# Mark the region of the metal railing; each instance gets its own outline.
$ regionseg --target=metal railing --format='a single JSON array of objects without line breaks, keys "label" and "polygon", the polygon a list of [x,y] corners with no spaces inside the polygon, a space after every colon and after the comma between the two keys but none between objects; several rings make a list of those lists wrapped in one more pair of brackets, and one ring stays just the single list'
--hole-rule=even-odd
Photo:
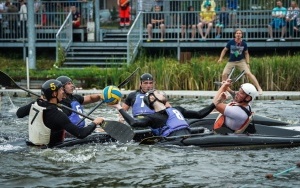
[{"label": "metal railing", "polygon": [[[248,40],[267,40],[270,36],[268,29],[268,25],[272,22],[272,9],[276,6],[276,2],[252,0],[246,1],[239,1],[240,3],[234,8],[235,10],[228,8],[228,3],[224,0],[215,1],[215,6],[211,8],[214,9],[216,14],[214,21],[212,23],[212,27],[205,40],[209,40],[213,41],[218,40],[227,40],[232,38],[236,29],[241,29],[244,33],[244,38]],[[147,25],[151,23],[151,18],[152,18],[159,14],[152,10],[155,3],[151,2],[152,9],[149,10],[149,5],[147,5],[148,9],[143,11],[144,20],[143,21],[143,26],[144,30],[143,39],[145,42],[148,38],[152,38],[151,41],[159,41],[162,37],[164,42],[166,41],[179,41],[177,42],[186,41],[203,41],[200,35],[201,29],[200,22],[201,24],[200,14],[202,9],[205,9],[202,2],[206,1],[193,1],[189,0],[177,1],[164,0],[161,4],[162,10],[160,13],[164,19],[165,32],[163,38],[158,24],[153,31],[153,36],[147,36]],[[293,29],[294,25],[287,23],[283,31],[279,28],[273,28],[272,31],[274,38],[282,38],[282,31],[284,34],[284,38],[300,39],[300,33]],[[223,23],[221,28],[219,27],[221,14],[227,16],[227,22]],[[205,36],[207,29],[207,24],[203,28],[203,32]],[[192,11],[188,11],[188,6],[193,6],[194,10]],[[195,37],[191,37],[192,33],[195,33]],[[220,34],[218,33],[217,28],[220,28]]]},{"label": "metal railing", "polygon": [[[93,1],[82,2],[84,1],[50,1],[36,1],[34,5],[35,11],[34,21],[35,25],[29,27],[35,27],[36,31],[36,41],[55,41],[57,32],[66,19],[70,11],[70,6],[76,6],[78,11],[81,15],[81,20],[80,27],[86,27],[88,21],[93,19]],[[3,4],[2,5],[4,8],[3,12],[0,12],[0,18],[2,17],[0,24],[0,41],[8,41],[23,40],[27,38],[26,26],[20,19],[20,14],[17,12],[7,12],[8,8]],[[19,3],[17,2],[12,2],[11,4],[15,6],[18,11]]]},{"label": "metal railing", "polygon": [[[268,26],[272,20],[271,11],[240,11],[233,15],[232,15],[227,12],[225,12],[228,18],[228,22],[222,25],[219,37],[218,34],[216,25],[221,23],[217,19],[213,22],[213,26],[207,36],[206,40],[216,40],[229,39],[234,37],[233,33],[234,33],[236,29],[241,29],[244,33],[244,38],[248,40],[265,40],[269,37]],[[152,36],[148,36],[147,31],[147,26],[155,13],[156,12],[144,12],[143,15],[144,19],[143,26],[143,33],[142,38],[145,42],[149,38],[151,38],[151,41],[160,41],[161,37],[166,41],[197,41],[201,40],[200,31],[200,22],[197,12],[195,11],[192,12],[184,11],[173,13],[173,16],[177,18],[176,22],[171,23],[168,19],[172,13],[165,11],[161,13],[166,21],[164,22],[165,32],[164,36],[161,36],[161,30],[159,25],[154,27]],[[300,39],[300,33],[292,29],[293,25],[287,25],[286,30],[284,36],[286,38]],[[274,39],[281,37],[281,28],[273,28]],[[204,35],[207,31],[207,26],[203,26],[203,31]],[[193,39],[191,35],[195,31],[195,36]],[[195,19],[199,21],[194,21]]]},{"label": "metal railing", "polygon": [[[232,37],[232,33],[235,28],[241,28],[245,30],[246,37],[249,40],[263,40],[268,38],[267,26],[271,21],[271,11],[276,5],[276,0],[271,0],[267,1],[261,0],[240,0],[236,7],[227,3],[233,0],[214,0],[215,6],[213,7],[216,12],[217,16],[221,13],[221,7],[227,7],[226,11],[230,16],[228,25],[223,28],[222,38],[227,39]],[[144,30],[142,34],[143,40],[146,40],[147,35],[146,28],[150,16],[153,12],[153,7],[157,4],[162,5],[162,13],[164,14],[166,30],[166,40],[175,40],[180,41],[183,32],[182,29],[183,22],[186,21],[185,14],[192,13],[199,15],[202,7],[203,10],[205,0],[147,0],[132,0],[131,2],[132,12],[132,23],[136,20],[139,12],[143,12],[143,22],[141,26]],[[75,5],[81,14],[81,26],[86,27],[88,21],[93,19],[93,12],[103,10],[98,10],[93,7],[93,1],[90,0],[86,2],[80,1],[69,2],[71,1],[36,1],[34,5],[35,7],[35,15],[36,41],[54,41],[56,40],[55,36],[58,30],[68,15],[70,6]],[[4,12],[1,13],[2,19],[0,27],[0,41],[13,41],[26,38],[26,28],[21,29],[26,24],[21,24],[19,13]],[[210,33],[209,40],[213,40],[216,35],[216,25],[218,21],[217,19],[213,24],[213,28]],[[299,38],[299,33],[287,28],[287,37],[293,31],[293,38]],[[194,6],[194,12],[187,12],[188,6]],[[196,40],[199,39],[199,29],[196,27]],[[290,2],[284,1],[284,7],[289,7]],[[190,34],[192,30],[187,28],[186,33]],[[19,6],[18,2],[13,2],[14,5]],[[108,9],[112,10],[112,7],[103,7]],[[300,0],[295,1],[300,4]],[[194,23],[197,25],[200,21],[198,17],[199,22]],[[155,30],[154,35],[158,32]],[[186,40],[190,40],[189,36]],[[278,30],[275,30],[277,35]]]},{"label": "metal railing", "polygon": [[142,22],[143,14],[140,12],[133,23],[127,35],[127,63],[128,65],[131,61],[131,60],[135,58],[138,52],[138,48],[139,48],[142,42]]},{"label": "metal railing", "polygon": [[58,31],[56,35],[56,62],[60,61],[59,60],[59,56],[60,54],[65,55],[63,54],[67,51],[71,44],[73,40],[73,35],[72,18],[72,12],[69,12],[68,16],[67,17],[62,25]]}]

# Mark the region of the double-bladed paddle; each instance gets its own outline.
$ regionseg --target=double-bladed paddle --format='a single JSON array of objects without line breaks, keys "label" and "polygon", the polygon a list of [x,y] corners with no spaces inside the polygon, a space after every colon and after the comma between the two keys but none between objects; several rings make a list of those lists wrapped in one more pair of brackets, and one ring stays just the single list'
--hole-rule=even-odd
[{"label": "double-bladed paddle", "polygon": [[[245,70],[243,70],[239,75],[231,80],[233,82],[231,83],[235,83],[245,74]],[[216,81],[213,83],[218,86],[221,86],[222,84],[222,82]],[[234,70],[234,67],[231,71],[231,72],[228,77],[228,79],[230,79]]]},{"label": "double-bladed paddle", "polygon": [[[132,74],[128,76],[124,81],[120,83],[117,87],[120,88],[127,84],[135,74],[140,68],[139,67],[132,73],[130,73]],[[93,109],[88,112],[87,115],[89,115],[93,112],[105,102],[103,101],[100,102],[100,103],[96,105]],[[77,124],[78,126],[83,120],[84,122],[85,117],[81,119]]]},{"label": "double-bladed paddle", "polygon": [[[101,126],[105,131],[108,134],[115,139],[123,143],[126,143],[132,140],[134,133],[130,126],[127,125],[120,122],[114,121],[104,121],[104,122]],[[2,71],[0,71],[0,84],[5,87],[16,87],[38,97],[40,97],[40,95],[29,90],[23,87],[18,85],[12,78]],[[60,108],[64,108],[69,110],[93,121],[94,119],[90,117],[64,105],[58,103],[57,106]]]}]

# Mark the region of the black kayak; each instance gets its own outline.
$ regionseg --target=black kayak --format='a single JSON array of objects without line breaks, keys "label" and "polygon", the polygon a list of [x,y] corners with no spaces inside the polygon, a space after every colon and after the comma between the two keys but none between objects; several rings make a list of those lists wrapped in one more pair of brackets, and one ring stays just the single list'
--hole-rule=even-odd
[{"label": "black kayak", "polygon": [[282,128],[276,127],[270,127],[262,125],[255,125],[257,132],[256,134],[231,134],[225,135],[215,134],[212,132],[201,133],[181,136],[167,137],[162,137],[156,136],[143,139],[140,143],[142,145],[166,145],[189,146],[196,146],[204,148],[221,149],[250,149],[273,148],[278,148],[295,147],[300,146],[300,131],[290,130]]},{"label": "black kayak", "polygon": [[208,133],[204,133],[202,134],[192,135],[188,136],[174,137],[165,137],[159,138],[151,137],[144,140],[139,144],[151,145],[155,144],[156,145],[167,145],[190,146],[196,146],[204,148],[221,149],[251,149],[274,148],[279,148],[296,147],[300,146],[300,137],[282,137],[263,135],[255,135],[235,134],[223,135]]},{"label": "black kayak", "polygon": [[[135,135],[132,142],[134,142],[146,145],[166,145],[189,146],[196,146],[205,148],[222,149],[236,149],[234,148],[243,149],[257,149],[269,147],[274,148],[293,147],[300,146],[300,131],[290,130],[275,126],[268,126],[256,124],[255,126],[257,133],[248,135],[244,134],[234,134],[224,135],[214,134],[206,128],[202,127],[197,127],[191,128],[193,134],[189,135],[170,137],[161,137],[152,135],[149,129],[139,130],[135,130]],[[96,132],[83,139],[71,138],[67,138],[64,142],[52,147],[55,148],[61,148],[85,144],[117,142],[117,141],[105,133],[96,133]],[[21,149],[27,149],[28,147],[26,139],[21,139],[13,142],[2,143],[0,148],[14,148],[18,151]],[[40,147],[44,149],[48,147]]]},{"label": "black kayak", "polygon": [[[254,119],[256,131],[256,134],[261,135],[265,135],[265,137],[269,136],[284,137],[293,137],[297,135],[300,135],[298,131],[288,130],[283,129],[275,126],[286,126],[287,123],[261,116],[256,115],[256,118]],[[204,138],[203,134],[204,130],[212,130],[213,124],[218,113],[213,113],[202,119],[193,119],[187,120],[191,126],[192,136],[187,140],[193,140],[194,143],[198,139],[199,141]],[[67,147],[84,144],[116,142],[117,141],[106,133],[96,133],[96,132],[83,139],[72,138],[68,138],[62,143],[56,145],[52,148],[58,148]],[[133,140],[135,142],[140,142],[146,138],[153,138],[153,134],[152,134],[150,129],[143,129],[139,130],[135,130]],[[25,147],[30,144],[24,139],[20,139],[15,141],[6,143],[0,144],[3,148],[3,145],[9,145],[21,147]],[[179,139],[176,139],[176,142],[168,140],[168,143],[164,138],[164,143],[180,145],[177,141]],[[222,141],[222,139],[211,143],[213,145],[218,145],[217,143]],[[193,144],[189,141],[185,141],[190,143],[186,145],[202,145],[200,144]],[[236,141],[236,147],[240,141],[238,138]],[[219,137],[214,134],[212,138]],[[206,139],[211,138],[205,136]],[[224,137],[224,139],[228,139],[228,137]],[[199,134],[202,136],[195,136]],[[241,139],[244,137],[237,137]],[[218,135],[222,138],[222,135]],[[46,146],[42,148],[47,148]],[[260,122],[261,124],[257,124]]]}]

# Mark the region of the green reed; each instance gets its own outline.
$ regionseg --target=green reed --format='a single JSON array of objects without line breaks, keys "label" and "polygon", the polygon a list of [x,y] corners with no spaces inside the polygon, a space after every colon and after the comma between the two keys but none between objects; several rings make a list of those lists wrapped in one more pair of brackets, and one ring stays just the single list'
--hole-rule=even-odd
[{"label": "green reed", "polygon": [[[138,88],[140,83],[139,76],[146,72],[151,73],[155,78],[157,89],[170,90],[215,90],[217,89],[213,82],[216,81],[221,81],[221,75],[227,59],[226,57],[222,63],[217,63],[219,55],[194,54],[190,62],[184,63],[179,63],[174,54],[169,55],[161,54],[157,55],[141,54],[136,61],[128,66],[103,68],[95,67],[89,67],[81,69],[56,69],[52,67],[54,60],[41,59],[37,59],[37,70],[30,70],[30,79],[46,80],[51,78],[55,78],[61,75],[66,75],[72,78],[79,85],[83,85],[85,89],[90,88],[103,88],[107,85],[117,85],[130,75],[137,67],[140,67],[139,73],[123,88],[128,89],[134,89]],[[299,76],[300,70],[300,54],[286,55],[266,55],[258,57],[250,56],[250,67],[252,72],[256,77],[264,90],[275,91],[296,91],[300,90],[300,80]],[[17,81],[22,79],[26,79],[26,69],[25,64],[20,58],[4,57],[0,57],[0,69],[8,74]],[[248,82],[248,78],[243,78],[235,85],[236,89],[241,82]],[[240,71],[236,70],[233,76],[234,78]]]}]

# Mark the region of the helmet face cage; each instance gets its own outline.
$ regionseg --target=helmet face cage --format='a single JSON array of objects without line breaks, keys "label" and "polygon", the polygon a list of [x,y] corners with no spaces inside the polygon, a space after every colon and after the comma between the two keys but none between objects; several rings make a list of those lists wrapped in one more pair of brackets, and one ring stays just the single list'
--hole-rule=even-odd
[{"label": "helmet face cage", "polygon": [[[165,92],[158,90],[152,90],[148,91],[145,95],[143,100],[146,105],[151,109],[154,110],[153,104],[157,101],[165,105],[166,103],[167,96]],[[154,92],[156,91],[159,94],[163,95],[166,98],[163,100],[158,99]],[[155,100],[151,102],[150,100],[150,96],[153,95],[155,99],[153,99]]]},{"label": "helmet face cage", "polygon": [[155,97],[154,92],[156,90],[151,90],[149,91],[145,94],[145,95],[143,99],[144,103],[151,109],[153,110],[154,109],[153,104],[155,101],[151,102],[150,101],[150,95],[154,95]]}]

